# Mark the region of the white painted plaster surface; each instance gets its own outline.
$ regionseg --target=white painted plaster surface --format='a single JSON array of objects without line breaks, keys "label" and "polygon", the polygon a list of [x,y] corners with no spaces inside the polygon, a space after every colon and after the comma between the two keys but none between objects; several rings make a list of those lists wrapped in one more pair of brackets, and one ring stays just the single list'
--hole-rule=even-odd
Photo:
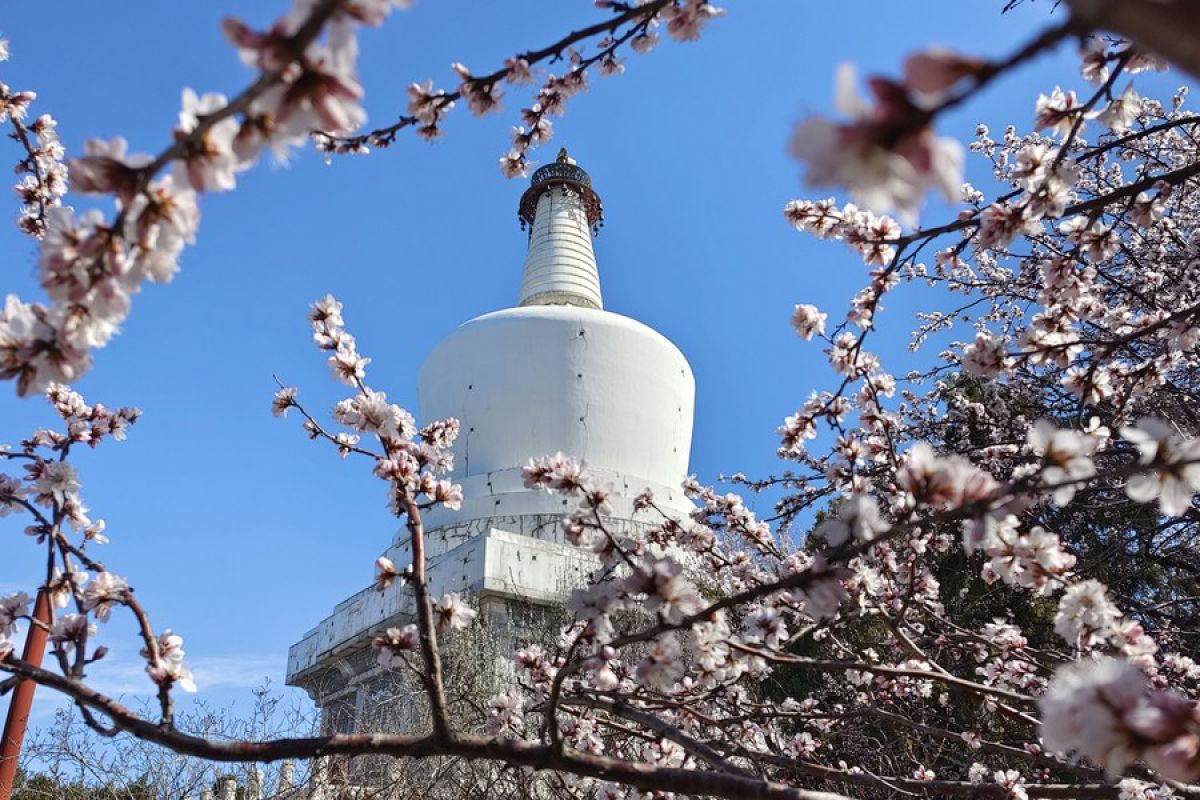
[{"label": "white painted plaster surface", "polygon": [[422,420],[454,416],[464,424],[455,448],[457,479],[522,467],[530,458],[561,452],[585,460],[590,466],[665,486],[677,487],[687,471],[694,411],[694,378],[685,357],[665,337],[639,322],[610,312],[570,306],[528,306],[489,313],[461,325],[436,347],[420,369],[418,397]]},{"label": "white painted plaster surface", "polygon": [[[524,486],[522,469],[512,468],[454,479],[463,487],[464,498],[461,510],[455,511],[441,507],[428,510],[423,516],[427,528],[438,528],[466,520],[502,517],[542,515],[560,516],[576,507],[578,503],[554,493],[528,490]],[[647,480],[637,475],[589,466],[589,474],[596,483],[609,488],[612,493],[609,502],[614,518],[631,519],[635,517],[634,500],[639,493],[649,489],[658,504],[668,511],[678,515],[685,515],[694,507],[684,495],[679,480],[668,486]],[[407,531],[401,528],[396,535],[398,540],[407,538]],[[654,518],[644,513],[638,517],[648,521]]]},{"label": "white painted plaster surface", "polygon": [[587,215],[577,193],[560,186],[549,186],[539,199],[534,218],[519,296],[519,305],[547,303],[581,305],[598,309],[603,307],[599,277]]},{"label": "white painted plaster surface", "polygon": [[[570,587],[581,584],[587,572],[595,568],[598,562],[589,552],[562,542],[535,539],[525,535],[497,529],[490,529],[429,560],[427,574],[431,593],[435,598],[450,592],[464,592],[479,596],[487,595],[538,603],[549,603],[561,599]],[[414,620],[415,607],[411,590],[399,580],[381,592],[370,586],[338,604],[330,615],[289,648],[286,682],[293,684],[304,679],[306,674],[346,652],[359,650],[367,640],[389,626],[400,626]],[[390,548],[387,554],[398,563],[409,563],[411,559],[407,541]]]}]

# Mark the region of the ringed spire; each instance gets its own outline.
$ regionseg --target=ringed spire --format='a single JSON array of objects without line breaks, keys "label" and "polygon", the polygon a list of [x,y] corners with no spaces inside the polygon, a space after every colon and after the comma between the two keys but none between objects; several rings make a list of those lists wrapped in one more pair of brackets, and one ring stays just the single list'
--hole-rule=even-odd
[{"label": "ringed spire", "polygon": [[598,269],[591,239],[603,224],[602,203],[591,184],[591,177],[561,148],[555,161],[534,171],[530,186],[521,198],[519,212],[522,228],[529,228],[529,244],[519,296],[519,305],[568,305],[599,309],[603,308]]}]

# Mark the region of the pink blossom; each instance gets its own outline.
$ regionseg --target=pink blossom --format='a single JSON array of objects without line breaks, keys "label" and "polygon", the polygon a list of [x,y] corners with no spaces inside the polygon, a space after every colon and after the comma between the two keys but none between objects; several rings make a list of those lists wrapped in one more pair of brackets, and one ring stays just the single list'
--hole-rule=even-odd
[{"label": "pink blossom", "polygon": [[544,488],[550,491],[556,491],[570,495],[577,495],[586,488],[588,478],[585,465],[559,452],[551,456],[532,460],[523,468],[524,484],[526,488]]},{"label": "pink blossom", "polygon": [[457,438],[460,430],[460,423],[458,419],[452,417],[441,420],[437,420],[422,428],[419,433],[423,442],[437,448],[450,448]]},{"label": "pink blossom", "polygon": [[166,175],[152,183],[129,204],[125,234],[133,244],[127,273],[122,282],[134,292],[142,280],[161,283],[170,281],[178,270],[178,257],[186,245],[194,243],[199,221],[199,212],[194,191],[185,184],[177,184],[172,175]]},{"label": "pink blossom", "polygon": [[[175,181],[185,185],[189,185],[198,192],[231,190],[236,186],[235,173],[240,166],[231,145],[239,127],[235,119],[227,117],[210,126],[198,140],[184,145],[184,152],[175,163]],[[182,95],[182,107],[175,133],[176,141],[187,141],[187,136],[199,126],[201,118],[221,111],[228,104],[225,95],[210,92],[200,97],[190,88],[185,88]]]},{"label": "pink blossom", "polygon": [[973,342],[964,349],[961,364],[966,373],[983,377],[993,377],[1005,373],[1012,367],[1013,359],[1009,356],[1006,341],[985,331],[980,331]]},{"label": "pink blossom", "polygon": [[1108,44],[1102,36],[1091,36],[1086,38],[1080,46],[1081,68],[1081,74],[1094,86],[1100,86],[1108,79],[1109,71],[1107,66],[1108,60]]},{"label": "pink blossom", "polygon": [[426,492],[433,501],[439,503],[452,510],[458,510],[462,508],[463,494],[461,486],[446,480],[437,480]]},{"label": "pink blossom", "polygon": [[125,579],[108,572],[99,572],[92,580],[85,584],[82,590],[83,605],[84,609],[93,613],[99,620],[107,622],[109,618],[113,605],[123,602],[129,587]]},{"label": "pink blossom", "polygon": [[365,377],[365,367],[372,359],[361,356],[352,345],[352,341],[346,341],[343,346],[339,346],[332,356],[327,360],[335,378],[350,386],[357,386]]},{"label": "pink blossom", "polygon": [[31,477],[35,478],[35,488],[39,495],[57,502],[62,503],[74,496],[81,486],[75,468],[67,461],[56,461],[36,465],[36,470]]},{"label": "pink blossom", "polygon": [[0,124],[6,123],[12,120],[20,121],[26,116],[29,106],[37,97],[37,93],[30,91],[10,92],[6,85],[0,83]]},{"label": "pink blossom", "polygon": [[517,733],[521,730],[524,719],[524,700],[517,690],[513,690],[506,693],[496,695],[489,699],[486,710],[486,719],[485,726],[488,733],[494,735]]},{"label": "pink blossom", "polygon": [[500,100],[503,94],[496,82],[489,83],[478,81],[464,64],[456,62],[452,64],[452,68],[462,80],[458,88],[459,93],[467,102],[469,108],[474,115],[481,116],[501,109]]},{"label": "pink blossom", "polygon": [[[1074,91],[1065,92],[1057,86],[1050,95],[1040,94],[1037,100],[1035,110],[1035,130],[1052,129],[1062,138],[1068,135],[1083,112]],[[1079,129],[1082,130],[1082,121],[1079,121]]]},{"label": "pink blossom", "polygon": [[353,55],[330,48],[314,48],[305,56],[300,73],[284,86],[275,115],[275,123],[293,132],[304,132],[311,129],[318,129],[336,136],[344,136],[354,131],[366,121],[366,114],[360,103],[363,96],[363,90],[354,73]]},{"label": "pink blossom", "polygon": [[1073,584],[1067,588],[1062,597],[1054,620],[1055,630],[1067,643],[1075,647],[1088,647],[1094,644],[1106,642],[1114,632],[1120,616],[1119,611],[1107,596],[1107,586],[1097,580],[1089,579]]},{"label": "pink blossom", "polygon": [[536,80],[530,70],[530,66],[525,59],[516,57],[511,57],[505,60],[504,65],[507,72],[505,78],[507,82],[515,84],[535,84]]},{"label": "pink blossom", "polygon": [[88,637],[94,635],[97,631],[97,627],[89,621],[86,615],[78,614],[66,614],[57,618],[49,631],[48,638],[52,645],[58,650],[69,653]]},{"label": "pink blossom", "polygon": [[69,161],[74,190],[87,193],[108,193],[116,195],[122,203],[128,203],[137,189],[142,168],[151,162],[151,157],[145,154],[127,155],[127,143],[124,138],[118,137],[108,142],[95,139],[88,140],[85,144],[85,156]]},{"label": "pink blossom", "polygon": [[838,509],[837,516],[829,517],[818,524],[813,535],[823,540],[832,548],[840,547],[848,541],[859,542],[869,542],[889,529],[888,523],[881,518],[878,507],[874,499],[867,495],[857,494],[845,498]]},{"label": "pink blossom", "polygon": [[294,59],[291,41],[294,26],[285,19],[278,20],[265,32],[256,31],[238,19],[228,16],[221,23],[222,30],[228,40],[237,47],[239,56],[244,64],[262,70],[280,71]]},{"label": "pink blossom", "polygon": [[283,387],[275,393],[271,407],[272,415],[276,417],[282,417],[286,416],[287,411],[296,404],[295,399],[298,393],[297,389],[293,387]]},{"label": "pink blossom", "polygon": [[917,443],[909,452],[896,475],[897,484],[919,504],[926,504],[936,508],[954,508],[989,499],[995,492],[997,485],[993,478],[959,456],[938,457],[927,443]]},{"label": "pink blossom", "polygon": [[453,108],[454,102],[445,99],[446,91],[439,89],[434,91],[432,79],[423,84],[411,83],[407,90],[409,98],[408,113],[427,126],[436,126],[448,110]]},{"label": "pink blossom", "polygon": [[635,668],[635,677],[641,685],[661,691],[669,691],[678,679],[683,676],[682,652],[679,644],[673,636],[666,634],[655,639],[647,653]]},{"label": "pink blossom", "polygon": [[668,33],[673,39],[687,41],[698,39],[701,31],[708,21],[725,13],[723,9],[714,6],[706,0],[684,0],[680,4],[670,3],[659,14],[666,20]]},{"label": "pink blossom", "polygon": [[182,648],[183,638],[167,628],[157,639],[158,652],[156,657],[147,649],[141,650],[141,655],[148,660],[146,671],[156,684],[169,686],[177,685],[186,692],[193,693],[197,688],[190,670],[184,666],[183,659],[185,654]]},{"label": "pink blossom", "polygon": [[513,150],[500,157],[499,162],[501,171],[507,178],[526,177],[531,166],[526,160],[525,153],[517,150]]},{"label": "pink blossom", "polygon": [[435,615],[435,628],[438,634],[445,634],[451,631],[464,629],[468,627],[477,615],[476,611],[468,606],[457,593],[449,593],[433,603]]},{"label": "pink blossom", "polygon": [[651,52],[657,45],[660,39],[659,34],[653,31],[649,31],[637,35],[631,39],[630,44],[631,48],[636,52],[640,54],[645,54]]},{"label": "pink blossom", "polygon": [[816,306],[809,304],[796,304],[792,317],[792,325],[800,336],[806,340],[811,340],[814,335],[820,335],[824,333],[827,315],[819,310]]},{"label": "pink blossom", "polygon": [[1041,472],[1042,483],[1053,488],[1053,499],[1056,504],[1062,506],[1070,502],[1079,487],[1097,473],[1092,457],[1101,441],[1096,437],[1066,429],[1057,428],[1053,422],[1040,418],[1029,432],[1028,443],[1033,453],[1044,460]]},{"label": "pink blossom", "polygon": [[1016,206],[1001,202],[990,204],[980,215],[979,242],[981,246],[991,248],[1002,248],[1008,246],[1017,236],[1033,232],[1038,229],[1037,222],[1029,214],[1025,206]]},{"label": "pink blossom", "polygon": [[786,622],[779,610],[771,606],[762,606],[747,614],[743,636],[746,642],[757,644],[762,644],[769,648],[778,648],[788,637]]},{"label": "pink blossom", "polygon": [[0,474],[0,519],[20,508],[20,502],[26,497],[26,489],[20,481],[9,476]]},{"label": "pink blossom", "polygon": [[372,639],[372,647],[378,651],[377,659],[380,666],[389,669],[400,667],[406,663],[404,653],[416,650],[419,646],[419,633],[416,624],[409,624],[401,628],[388,628],[384,633]]},{"label": "pink blossom", "polygon": [[652,613],[659,612],[668,622],[678,622],[704,606],[694,584],[682,575],[682,566],[673,559],[647,557],[627,579],[626,590],[631,594],[645,594],[645,609]]},{"label": "pink blossom", "polygon": [[415,433],[415,421],[410,413],[396,405],[387,402],[387,397],[385,393],[369,389],[338,403],[334,411],[334,418],[340,423],[365,433],[374,433],[382,437],[404,441],[411,439]]},{"label": "pink blossom", "polygon": [[1146,418],[1139,421],[1135,427],[1126,427],[1121,430],[1121,436],[1136,446],[1139,451],[1139,463],[1153,466],[1152,470],[1131,476],[1126,483],[1126,493],[1136,502],[1147,503],[1157,499],[1163,513],[1172,516],[1182,515],[1190,508],[1193,495],[1200,489],[1200,442],[1194,439],[1181,439],[1167,423],[1153,418]]},{"label": "pink blossom", "polygon": [[1094,662],[1075,662],[1059,669],[1040,701],[1043,716],[1042,735],[1048,748],[1065,754],[1085,757],[1105,769],[1111,778],[1119,776],[1130,763],[1142,756],[1172,779],[1190,781],[1200,774],[1200,738],[1189,728],[1200,721],[1195,703],[1171,692],[1152,692],[1145,674],[1129,663],[1115,659],[1104,659]]},{"label": "pink blossom", "polygon": [[400,574],[395,568],[394,563],[388,558],[384,556],[380,556],[375,563],[376,570],[375,579],[375,587],[377,591],[385,591]]},{"label": "pink blossom", "polygon": [[6,637],[12,635],[16,632],[16,622],[18,617],[28,617],[29,610],[30,596],[22,591],[0,597],[0,637]]},{"label": "pink blossom", "polygon": [[961,56],[943,48],[933,47],[906,57],[903,69],[903,85],[911,91],[929,98],[937,98],[963,79],[977,73],[984,63],[981,59]]},{"label": "pink blossom", "polygon": [[877,101],[873,108],[855,94],[853,68],[844,64],[838,74],[837,107],[851,119],[848,123],[840,124],[818,117],[810,117],[797,128],[792,139],[792,153],[808,166],[805,180],[808,185],[836,185],[846,187],[856,201],[878,212],[895,209],[900,217],[911,224],[915,219],[921,197],[929,188],[936,188],[950,201],[956,197],[961,183],[963,151],[956,141],[935,137],[921,111],[912,102],[903,87],[880,78],[871,79],[870,85]]},{"label": "pink blossom", "polygon": [[1096,117],[1099,122],[1118,134],[1122,134],[1129,131],[1141,108],[1142,99],[1133,89],[1131,82],[1119,96],[1110,102]]}]

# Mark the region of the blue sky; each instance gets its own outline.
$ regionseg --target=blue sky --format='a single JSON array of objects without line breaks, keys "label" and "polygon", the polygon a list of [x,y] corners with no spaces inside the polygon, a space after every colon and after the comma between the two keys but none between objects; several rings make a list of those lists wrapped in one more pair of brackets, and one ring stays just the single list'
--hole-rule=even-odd
[{"label": "blue sky", "polygon": [[[277,374],[317,411],[326,411],[341,394],[311,343],[304,311],[312,300],[330,291],[344,302],[347,322],[371,363],[371,382],[411,408],[422,357],[459,322],[515,302],[525,244],[515,213],[525,182],[505,180],[495,165],[526,97],[513,94],[500,114],[480,120],[457,108],[436,145],[405,135],[389,150],[333,162],[306,151],[285,168],[264,164],[241,177],[237,192],[203,198],[201,233],[173,284],[144,291],[121,335],[97,355],[97,368],[77,386],[91,402],[140,406],[146,413],[127,440],[80,456],[85,498],[112,536],[105,560],[133,583],[156,624],[182,632],[203,693],[214,702],[248,701],[247,687],[266,675],[281,679],[288,647],[346,596],[369,583],[373,558],[388,544],[396,525],[368,468],[308,442],[295,421],[272,420],[267,409]],[[942,43],[985,55],[1005,54],[1047,20],[1049,2],[1000,16],[998,2],[828,3],[733,0],[697,43],[665,42],[650,56],[630,56],[625,76],[595,81],[555,123],[556,140],[536,156],[544,163],[564,144],[589,172],[605,203],[607,224],[596,245],[607,307],[660,329],[690,357],[698,387],[692,466],[702,479],[740,470],[755,476],[777,470],[775,426],[831,377],[817,346],[800,342],[787,323],[793,303],[814,302],[838,319],[866,276],[859,259],[836,244],[818,242],[793,232],[780,215],[786,201],[806,193],[786,147],[791,128],[807,113],[831,110],[834,66],[849,58],[865,72],[896,73],[906,52]],[[251,78],[219,32],[220,17],[233,12],[262,25],[284,10],[284,0],[243,2],[128,0],[121,3],[21,3],[6,8],[0,26],[13,51],[0,76],[11,87],[38,91],[35,113],[53,113],[70,154],[89,137],[127,136],[133,150],[160,151],[170,137],[182,87],[233,94]],[[402,107],[406,83],[431,77],[440,85],[453,85],[452,61],[486,72],[516,52],[544,45],[599,17],[584,0],[425,2],[362,36],[362,74],[371,122],[383,123]],[[1028,124],[1037,93],[1062,83],[1082,88],[1071,53],[1064,51],[1033,64],[939,124],[943,134],[968,137],[978,121]],[[0,524],[0,592],[28,589],[38,555],[11,516]],[[38,299],[34,248],[9,225],[0,225],[4,261],[0,290]],[[100,685],[129,693],[138,685],[131,625],[123,618],[103,632],[114,649],[113,664],[94,670]],[[13,442],[52,419],[47,406],[0,389],[0,441]],[[913,327],[912,308],[897,302],[885,312],[886,326],[902,335]],[[875,342],[884,356],[903,354],[901,335]],[[967,173],[986,183],[986,166],[976,161]]]}]

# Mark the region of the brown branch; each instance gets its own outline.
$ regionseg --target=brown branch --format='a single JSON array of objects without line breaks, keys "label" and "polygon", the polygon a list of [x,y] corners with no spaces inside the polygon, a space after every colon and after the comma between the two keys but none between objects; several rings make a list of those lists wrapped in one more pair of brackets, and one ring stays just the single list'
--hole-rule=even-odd
[{"label": "brown branch", "polygon": [[434,740],[449,741],[455,737],[449,725],[449,716],[443,681],[443,672],[438,647],[431,600],[428,592],[423,521],[417,503],[409,498],[406,502],[407,526],[410,536],[413,574],[410,582],[413,589],[416,607],[419,636],[423,659],[427,670],[423,677],[431,708]]},{"label": "brown branch", "polygon": [[19,142],[27,153],[26,157],[18,166],[18,170],[24,165],[28,165],[28,169],[33,175],[39,188],[38,198],[37,231],[34,235],[39,239],[44,234],[45,226],[45,217],[47,208],[45,196],[49,194],[46,182],[46,177],[38,160],[37,151],[41,148],[35,148],[30,139],[28,127],[14,115],[9,120],[14,132],[10,136]]},{"label": "brown branch", "polygon": [[419,736],[392,734],[343,734],[258,741],[213,739],[187,734],[168,725],[158,725],[137,715],[123,705],[74,680],[11,658],[0,662],[0,668],[66,694],[81,704],[109,717],[115,727],[138,738],[170,748],[176,752],[221,762],[273,761],[288,758],[304,759],[332,755],[379,755],[414,758],[449,756],[492,761],[529,768],[562,771],[650,790],[742,800],[850,800],[843,795],[809,790],[750,776],[692,769],[664,767],[571,750],[556,752],[545,744],[463,735],[442,739],[435,735]]},{"label": "brown branch", "polygon": [[[1200,174],[1200,160],[1173,171],[1145,178],[1110,192],[1067,207],[1059,218],[1064,218],[1097,210],[1123,199],[1127,199],[1152,188],[1161,181],[1174,186]],[[945,234],[974,227],[979,227],[980,223],[978,213],[972,216],[936,227],[918,230],[911,234],[894,240],[884,240],[883,243],[897,245],[903,247],[920,240],[927,241]],[[1018,196],[1022,192],[1014,191],[999,199],[1006,200]]]},{"label": "brown branch", "polygon": [[[1069,772],[1091,780],[1104,780],[1104,771],[1081,764],[1071,764],[1043,753],[1033,753],[1021,748],[980,739],[980,751],[999,754],[1011,758],[1020,758],[1047,768]],[[868,706],[863,713],[889,722],[907,727],[924,734],[939,737],[950,741],[961,742],[962,738],[960,733],[917,722],[902,715],[886,711],[874,706]]]},{"label": "brown branch", "polygon": [[986,64],[975,73],[971,86],[964,91],[950,97],[927,112],[927,122],[946,111],[956,107],[971,99],[981,90],[997,78],[1059,44],[1065,38],[1080,31],[1078,23],[1070,19],[1060,24],[1047,28],[1013,53],[1000,61]]},{"label": "brown branch", "polygon": [[1087,213],[1102,208],[1119,200],[1135,197],[1140,193],[1151,189],[1161,181],[1173,186],[1180,184],[1191,178],[1200,174],[1200,160],[1181,168],[1156,176],[1151,176],[1124,186],[1107,194],[1068,207],[1064,213],[1063,217]]},{"label": "brown branch", "polygon": [[1025,704],[1035,704],[1037,699],[1025,695],[959,678],[949,673],[899,668],[860,662],[835,661],[814,659],[750,647],[740,643],[729,642],[731,647],[776,663],[790,664],[822,672],[844,672],[852,670],[899,678],[908,678],[943,683],[978,695],[993,696]]},{"label": "brown branch", "polygon": [[677,727],[654,715],[638,709],[622,701],[602,696],[590,696],[586,697],[570,697],[563,702],[567,705],[582,706],[602,710],[635,723],[678,745],[696,758],[719,770],[750,777],[751,773],[732,764],[711,746],[683,732]]},{"label": "brown branch", "polygon": [[[996,783],[973,783],[966,781],[933,780],[927,781],[911,778],[858,773],[808,762],[735,748],[739,754],[802,775],[820,778],[831,783],[877,788],[881,786],[894,791],[909,791],[921,796],[1012,797],[1008,789]],[[1022,784],[1030,797],[1048,800],[1090,800],[1094,798],[1118,798],[1121,791],[1115,786],[1098,783],[1086,784]]]},{"label": "brown branch", "polygon": [[[264,70],[256,80],[222,108],[198,118],[196,127],[176,140],[159,154],[148,164],[138,169],[135,194],[144,193],[155,175],[171,162],[182,157],[218,123],[248,109],[255,100],[280,81],[290,66],[320,34],[326,23],[345,0],[321,0],[313,8],[309,15],[288,41],[287,49],[292,57],[287,64],[277,70]],[[120,232],[127,210],[132,206],[128,205],[117,214],[111,227],[112,232]]]},{"label": "brown branch", "polygon": [[[610,19],[572,32],[552,44],[537,50],[529,51],[515,56],[531,66],[548,59],[557,60],[572,45],[597,35],[611,33],[627,22],[635,20],[649,20],[673,0],[653,0],[645,5],[627,7],[625,11]],[[393,142],[400,130],[418,123],[419,119],[410,115],[403,115],[390,125],[375,129],[367,133],[348,137],[339,137],[323,132],[317,132],[321,139],[352,151],[370,144],[385,146]],[[508,77],[512,69],[505,67],[486,75],[472,78],[472,84],[482,87],[491,86]],[[462,98],[462,91],[456,90],[438,97],[438,108],[442,109]]]},{"label": "brown branch", "polygon": [[1194,77],[1200,77],[1200,19],[1191,0],[1066,0],[1077,23],[1090,28],[1110,30],[1132,41],[1142,49],[1162,56]]}]

